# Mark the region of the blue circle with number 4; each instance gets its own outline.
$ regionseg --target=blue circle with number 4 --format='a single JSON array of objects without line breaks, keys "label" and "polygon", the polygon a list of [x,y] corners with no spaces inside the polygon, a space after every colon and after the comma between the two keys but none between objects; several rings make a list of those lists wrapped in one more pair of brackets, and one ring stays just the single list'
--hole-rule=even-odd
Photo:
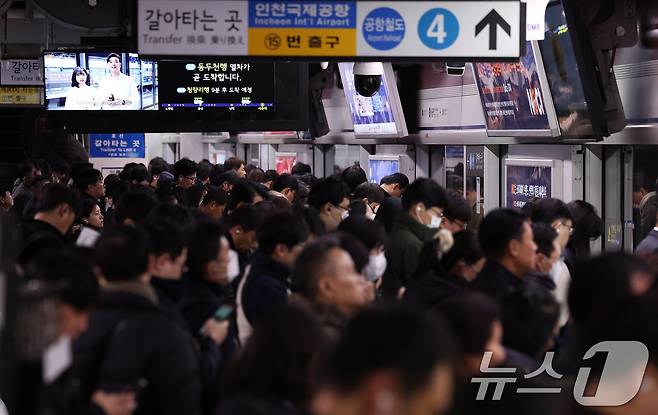
[{"label": "blue circle with number 4", "polygon": [[402,16],[396,10],[386,7],[381,7],[371,11],[364,20],[362,27],[363,35],[367,43],[373,48],[379,50],[391,50],[401,43],[405,34],[405,22]]},{"label": "blue circle with number 4", "polygon": [[458,37],[460,28],[458,20],[452,12],[443,8],[434,8],[423,14],[418,24],[418,35],[422,42],[429,48],[439,50],[445,49],[453,45]]}]

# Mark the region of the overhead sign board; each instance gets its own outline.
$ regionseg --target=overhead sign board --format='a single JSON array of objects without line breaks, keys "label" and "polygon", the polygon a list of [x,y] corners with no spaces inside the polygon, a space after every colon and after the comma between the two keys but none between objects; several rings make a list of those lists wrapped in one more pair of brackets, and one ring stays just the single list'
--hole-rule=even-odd
[{"label": "overhead sign board", "polygon": [[42,68],[41,61],[37,59],[8,59],[4,60],[0,60],[0,85],[23,86],[43,86],[44,84],[42,73]]},{"label": "overhead sign board", "polygon": [[145,158],[145,135],[142,133],[124,134],[89,134],[90,150],[90,157],[95,158]]},{"label": "overhead sign board", "polygon": [[166,0],[140,0],[138,7],[138,52],[143,55],[194,56],[215,56],[335,58],[374,57],[403,58],[460,58],[472,60],[501,60],[518,58],[525,48],[525,4],[517,0],[485,1],[335,1],[199,0],[182,1]]},{"label": "overhead sign board", "polygon": [[0,87],[0,106],[14,106],[18,107],[29,106],[39,106],[43,105],[43,88],[35,87]]}]

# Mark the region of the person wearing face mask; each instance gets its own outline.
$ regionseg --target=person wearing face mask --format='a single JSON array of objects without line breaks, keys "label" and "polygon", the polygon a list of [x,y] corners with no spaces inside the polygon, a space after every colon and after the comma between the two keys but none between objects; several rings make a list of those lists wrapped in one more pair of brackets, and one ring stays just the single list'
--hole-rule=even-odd
[{"label": "person wearing face mask", "polygon": [[349,199],[348,198],[349,190],[345,184],[340,180],[334,177],[328,177],[320,181],[312,187],[308,197],[308,204],[316,209],[319,213],[322,220],[325,224],[326,230],[329,232],[335,231],[341,221],[348,216]]},{"label": "person wearing face mask", "polygon": [[187,271],[182,281],[182,293],[178,301],[178,309],[192,332],[200,344],[206,344],[211,340],[221,345],[219,349],[221,356],[218,367],[214,369],[214,379],[205,379],[203,406],[205,412],[210,411],[216,406],[219,399],[217,392],[222,372],[226,364],[238,351],[238,340],[235,313],[223,317],[219,322],[228,323],[228,334],[222,333],[218,324],[217,314],[220,309],[228,307],[234,308],[230,284],[238,275],[237,253],[231,249],[222,224],[210,221],[200,221],[193,226],[188,236],[189,241],[186,261]]},{"label": "person wearing face mask", "polygon": [[384,247],[386,240],[386,234],[383,225],[377,222],[367,219],[363,216],[353,215],[344,220],[338,227],[338,231],[351,235],[359,240],[367,249],[369,254],[368,261],[362,272],[368,281],[372,282],[378,288],[381,284],[381,279],[387,267],[387,262],[384,251]]},{"label": "person wearing face mask", "polygon": [[[352,204],[358,201],[364,206],[365,210],[364,214],[369,220],[374,220],[380,205],[386,197],[385,193],[378,184],[366,182],[358,185],[354,191]],[[353,214],[354,210],[351,205],[350,213]]]},{"label": "person wearing face mask", "polygon": [[231,249],[237,252],[238,256],[240,273],[233,286],[237,289],[237,285],[258,246],[257,231],[263,220],[263,214],[259,208],[253,205],[244,205],[235,209],[223,218],[223,224],[226,228],[228,232],[227,236]]},{"label": "person wearing face mask", "polygon": [[290,290],[289,277],[295,260],[309,236],[309,231],[305,222],[301,220],[291,212],[281,211],[267,216],[257,231],[258,248],[254,254],[249,268],[237,291],[237,319],[241,343],[245,344],[252,332],[252,327],[273,308],[286,302]]},{"label": "person wearing face mask", "polygon": [[385,247],[385,252],[388,263],[382,282],[383,294],[390,299],[398,296],[401,288],[407,285],[418,266],[418,259],[424,244],[430,241],[438,231],[443,214],[443,210],[448,206],[448,195],[444,188],[434,181],[427,178],[421,178],[413,182],[406,190],[402,196],[402,211],[396,216],[394,224]]},{"label": "person wearing face mask", "polygon": [[560,257],[561,250],[558,241],[558,234],[556,230],[549,225],[544,223],[533,223],[532,226],[534,242],[537,246],[535,266],[535,271],[528,276],[539,284],[552,291],[556,288],[555,282],[559,276],[559,270],[558,261]]}]

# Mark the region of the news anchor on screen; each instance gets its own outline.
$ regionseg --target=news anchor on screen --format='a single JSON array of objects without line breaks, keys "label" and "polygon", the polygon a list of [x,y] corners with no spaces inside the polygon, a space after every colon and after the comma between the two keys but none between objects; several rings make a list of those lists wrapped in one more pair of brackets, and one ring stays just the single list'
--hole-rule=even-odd
[{"label": "news anchor on screen", "polygon": [[100,102],[101,109],[106,110],[135,110],[140,109],[140,98],[136,83],[130,76],[121,73],[121,56],[115,53],[110,53],[106,59],[108,67],[110,70],[110,75],[103,78],[99,81],[98,90],[98,98]]},{"label": "news anchor on screen", "polygon": [[93,109],[96,105],[96,92],[91,86],[90,77],[88,72],[85,68],[77,67],[73,69],[71,80],[71,87],[66,95],[64,110],[86,110]]}]

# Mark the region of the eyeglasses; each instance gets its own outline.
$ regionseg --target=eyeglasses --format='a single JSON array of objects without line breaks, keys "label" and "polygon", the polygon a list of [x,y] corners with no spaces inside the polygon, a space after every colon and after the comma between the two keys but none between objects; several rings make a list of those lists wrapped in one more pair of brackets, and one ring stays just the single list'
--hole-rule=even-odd
[{"label": "eyeglasses", "polygon": [[186,179],[192,181],[196,180],[196,176],[182,176]]}]

